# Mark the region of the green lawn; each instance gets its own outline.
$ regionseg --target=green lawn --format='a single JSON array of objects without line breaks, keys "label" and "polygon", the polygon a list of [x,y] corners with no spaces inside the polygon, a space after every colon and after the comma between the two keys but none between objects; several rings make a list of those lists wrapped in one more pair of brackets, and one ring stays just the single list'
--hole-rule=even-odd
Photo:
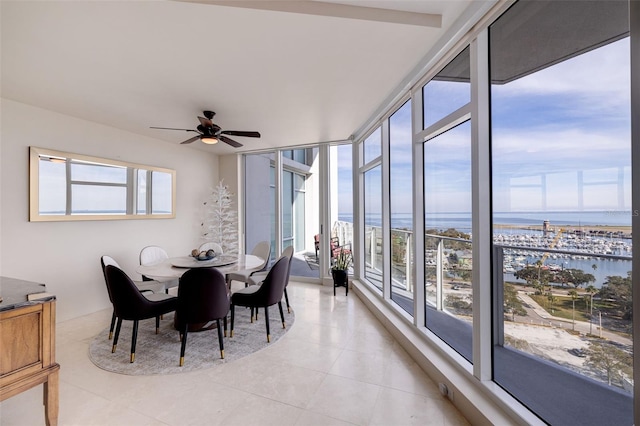
[{"label": "green lawn", "polygon": [[[571,297],[554,295],[554,303],[551,303],[546,295],[530,295],[531,298],[548,312],[557,317],[572,320],[573,316],[572,310],[572,301]],[[586,302],[581,297],[575,301],[575,321],[589,321]]]}]

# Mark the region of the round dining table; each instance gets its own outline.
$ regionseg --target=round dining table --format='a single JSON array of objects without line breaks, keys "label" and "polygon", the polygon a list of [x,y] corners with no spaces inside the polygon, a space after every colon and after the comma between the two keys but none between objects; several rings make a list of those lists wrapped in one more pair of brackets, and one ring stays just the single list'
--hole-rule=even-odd
[{"label": "round dining table", "polygon": [[168,258],[152,264],[138,266],[136,272],[149,278],[154,279],[180,278],[187,270],[194,268],[214,267],[220,271],[224,276],[228,273],[246,269],[259,268],[265,260],[255,255],[245,254],[221,254],[210,260],[199,260],[191,256],[185,256]]},{"label": "round dining table", "polygon": [[[224,276],[228,273],[246,269],[258,268],[263,265],[264,260],[258,256],[247,254],[221,254],[210,260],[199,260],[191,256],[185,256],[168,258],[152,264],[138,266],[136,272],[149,278],[154,279],[180,278],[187,270],[194,268],[203,268],[216,267]],[[189,331],[200,331],[209,330],[215,327],[215,322],[200,324],[189,324]],[[174,317],[174,324],[177,324],[177,313]]]}]

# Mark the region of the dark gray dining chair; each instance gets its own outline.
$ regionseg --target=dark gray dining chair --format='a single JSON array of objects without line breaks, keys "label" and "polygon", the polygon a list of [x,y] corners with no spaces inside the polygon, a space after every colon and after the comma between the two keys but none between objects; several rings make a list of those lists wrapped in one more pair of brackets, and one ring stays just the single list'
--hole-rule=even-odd
[{"label": "dark gray dining chair", "polygon": [[273,305],[278,304],[283,329],[286,328],[285,320],[281,302],[287,282],[287,276],[289,264],[289,259],[286,257],[281,257],[273,266],[260,286],[250,286],[235,292],[231,297],[231,336],[233,338],[235,306],[242,306],[251,308],[251,320],[253,321],[253,309],[264,308],[267,337],[267,342],[271,341],[269,318],[269,307]]},{"label": "dark gray dining chair", "polygon": [[[248,281],[249,285],[260,285],[265,279],[269,271],[263,271],[252,274],[248,277]],[[284,249],[280,257],[286,257],[289,259],[289,263],[286,280],[288,285],[291,267],[294,250],[294,246],[289,246]],[[287,290],[287,286],[285,286],[284,292],[284,296],[287,308],[287,312],[291,313],[290,305]]]},{"label": "dark gray dining chair", "polygon": [[227,323],[227,315],[230,309],[230,300],[225,278],[216,268],[193,268],[184,273],[180,280],[178,291],[178,303],[176,313],[175,326],[181,334],[180,366],[184,365],[185,354],[189,325],[206,323],[215,320],[217,325],[220,356],[224,359],[224,349],[223,334],[220,322],[222,318],[224,326],[224,333],[226,337]]},{"label": "dark gray dining chair", "polygon": [[[161,300],[165,298],[158,295],[164,294],[166,290],[165,284],[154,280],[146,281],[138,281],[132,280],[135,285],[141,293],[151,300]],[[108,265],[112,265],[121,269],[119,265],[112,256],[103,255],[101,258],[101,265],[106,284],[106,278],[105,267]],[[108,339],[112,339],[116,320],[115,308],[111,320]],[[113,302],[110,294],[109,293],[110,301]]]},{"label": "dark gray dining chair", "polygon": [[166,295],[163,300],[153,301],[146,298],[142,294],[124,271],[117,267],[112,265],[106,265],[105,270],[107,288],[112,301],[117,321],[116,329],[113,341],[112,354],[116,351],[119,336],[123,320],[129,320],[133,321],[132,339],[131,347],[130,362],[134,362],[139,321],[155,317],[156,321],[156,335],[159,330],[160,315],[175,311],[177,304],[177,297]]}]

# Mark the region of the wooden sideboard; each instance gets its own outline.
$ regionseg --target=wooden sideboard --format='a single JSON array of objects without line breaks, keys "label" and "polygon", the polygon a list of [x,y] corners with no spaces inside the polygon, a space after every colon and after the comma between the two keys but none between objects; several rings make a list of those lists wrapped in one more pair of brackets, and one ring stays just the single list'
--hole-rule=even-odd
[{"label": "wooden sideboard", "polygon": [[45,285],[6,277],[0,277],[0,336],[0,401],[4,400],[43,383],[43,401],[45,409],[45,419],[48,426],[57,426],[59,399],[58,401],[59,365],[55,361],[55,323],[56,297],[45,292]]}]

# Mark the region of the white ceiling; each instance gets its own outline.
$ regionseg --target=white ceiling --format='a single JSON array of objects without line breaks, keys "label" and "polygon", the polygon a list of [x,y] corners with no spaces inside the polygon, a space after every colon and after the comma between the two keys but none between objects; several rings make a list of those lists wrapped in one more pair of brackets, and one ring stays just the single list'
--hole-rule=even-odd
[{"label": "white ceiling", "polygon": [[[470,3],[466,1],[342,1],[304,2],[296,1],[220,2],[228,5],[215,5],[197,1],[1,1],[1,83],[2,97],[177,144],[195,134],[185,132],[148,129],[152,126],[194,129],[203,110],[214,110],[217,114],[213,121],[226,130],[255,130],[261,132],[262,139],[233,137],[245,146],[237,151],[223,143],[209,147],[197,141],[187,146],[222,154],[241,151],[346,139],[362,125],[415,67]],[[407,14],[398,16],[390,10],[411,12],[431,23],[441,15],[441,26],[382,22],[374,19],[405,20],[413,17]],[[307,6],[321,14],[300,13]]]}]

